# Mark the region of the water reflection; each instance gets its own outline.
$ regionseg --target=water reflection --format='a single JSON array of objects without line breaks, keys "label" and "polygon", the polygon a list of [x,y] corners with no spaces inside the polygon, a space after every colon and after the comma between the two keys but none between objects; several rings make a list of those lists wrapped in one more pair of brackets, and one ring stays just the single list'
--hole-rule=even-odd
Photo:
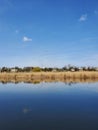
[{"label": "water reflection", "polygon": [[25,83],[21,82],[23,83],[15,84],[11,83],[7,84],[0,84],[0,130],[53,130],[97,130],[98,128],[98,82],[94,83],[89,83],[82,84],[84,83],[70,82],[71,83],[65,82],[56,82],[48,83],[42,82],[39,84]]},{"label": "water reflection", "polygon": [[6,79],[0,79],[0,82],[3,84],[12,83],[16,84],[24,82],[23,83],[37,84],[39,84],[43,82],[47,83],[58,82],[64,82],[66,85],[66,83],[70,85],[74,84],[75,83],[91,83],[98,82],[98,78],[92,78],[94,79],[90,78],[92,79],[88,78],[86,79],[84,78],[70,78],[66,79],[62,79],[58,80],[54,79],[43,79],[45,80],[37,79],[21,79],[15,80],[17,79],[12,80]]},{"label": "water reflection", "polygon": [[31,112],[32,110],[29,108],[24,108],[23,111],[24,114],[27,114]]}]

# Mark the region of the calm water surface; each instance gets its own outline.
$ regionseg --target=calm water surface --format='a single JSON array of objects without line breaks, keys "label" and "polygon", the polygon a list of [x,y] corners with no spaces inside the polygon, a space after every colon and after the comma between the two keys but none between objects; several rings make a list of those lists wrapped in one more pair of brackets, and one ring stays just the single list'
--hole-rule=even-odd
[{"label": "calm water surface", "polygon": [[26,84],[22,83],[18,84],[1,84],[0,82],[0,130],[98,130],[98,83],[89,83],[91,84],[86,83],[82,84],[83,83],[71,84],[62,83],[58,82],[60,83],[42,83],[34,85],[35,84]]}]

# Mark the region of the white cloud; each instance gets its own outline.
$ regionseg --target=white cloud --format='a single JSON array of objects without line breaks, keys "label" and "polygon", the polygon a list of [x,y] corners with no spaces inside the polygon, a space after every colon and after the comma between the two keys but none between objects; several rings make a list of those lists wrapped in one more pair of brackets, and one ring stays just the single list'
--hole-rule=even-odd
[{"label": "white cloud", "polygon": [[87,14],[83,14],[85,15],[81,15],[81,17],[79,19],[80,22],[83,22],[87,20]]},{"label": "white cloud", "polygon": [[24,43],[25,42],[31,42],[32,40],[32,39],[25,36],[23,38]]}]

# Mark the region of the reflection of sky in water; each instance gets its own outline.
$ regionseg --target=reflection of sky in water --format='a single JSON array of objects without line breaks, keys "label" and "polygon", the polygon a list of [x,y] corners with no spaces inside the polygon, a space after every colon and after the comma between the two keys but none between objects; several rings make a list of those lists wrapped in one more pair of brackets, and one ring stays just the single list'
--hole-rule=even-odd
[{"label": "reflection of sky in water", "polygon": [[92,83],[88,84],[88,83],[83,84],[81,83],[71,84],[69,85],[64,83],[58,82],[60,83],[44,83],[33,85],[35,84],[26,84],[22,83],[18,84],[0,84],[0,130],[30,130],[81,130],[98,130],[98,83]]},{"label": "reflection of sky in water", "polygon": [[87,91],[98,92],[98,83],[71,83],[73,84],[69,83],[69,84],[61,82],[55,83],[43,83],[45,82],[38,84],[29,84],[25,83],[13,84],[14,83],[2,84],[0,82],[0,94],[1,92],[18,93],[43,93],[52,92],[56,93],[54,92],[60,92],[58,93],[62,92],[65,93],[67,92],[82,91],[80,92],[85,91],[83,92]]}]

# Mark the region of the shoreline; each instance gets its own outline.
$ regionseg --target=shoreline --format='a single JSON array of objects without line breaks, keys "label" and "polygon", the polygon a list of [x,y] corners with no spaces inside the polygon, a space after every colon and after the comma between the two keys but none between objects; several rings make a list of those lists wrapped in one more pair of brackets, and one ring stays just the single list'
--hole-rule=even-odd
[{"label": "shoreline", "polygon": [[9,82],[16,83],[22,82],[33,83],[48,82],[67,82],[65,83],[69,82],[67,83],[74,82],[98,82],[98,72],[94,72],[84,71],[82,72],[30,72],[26,73],[26,72],[7,73],[3,72],[5,73],[0,73],[0,82],[5,83]]}]

